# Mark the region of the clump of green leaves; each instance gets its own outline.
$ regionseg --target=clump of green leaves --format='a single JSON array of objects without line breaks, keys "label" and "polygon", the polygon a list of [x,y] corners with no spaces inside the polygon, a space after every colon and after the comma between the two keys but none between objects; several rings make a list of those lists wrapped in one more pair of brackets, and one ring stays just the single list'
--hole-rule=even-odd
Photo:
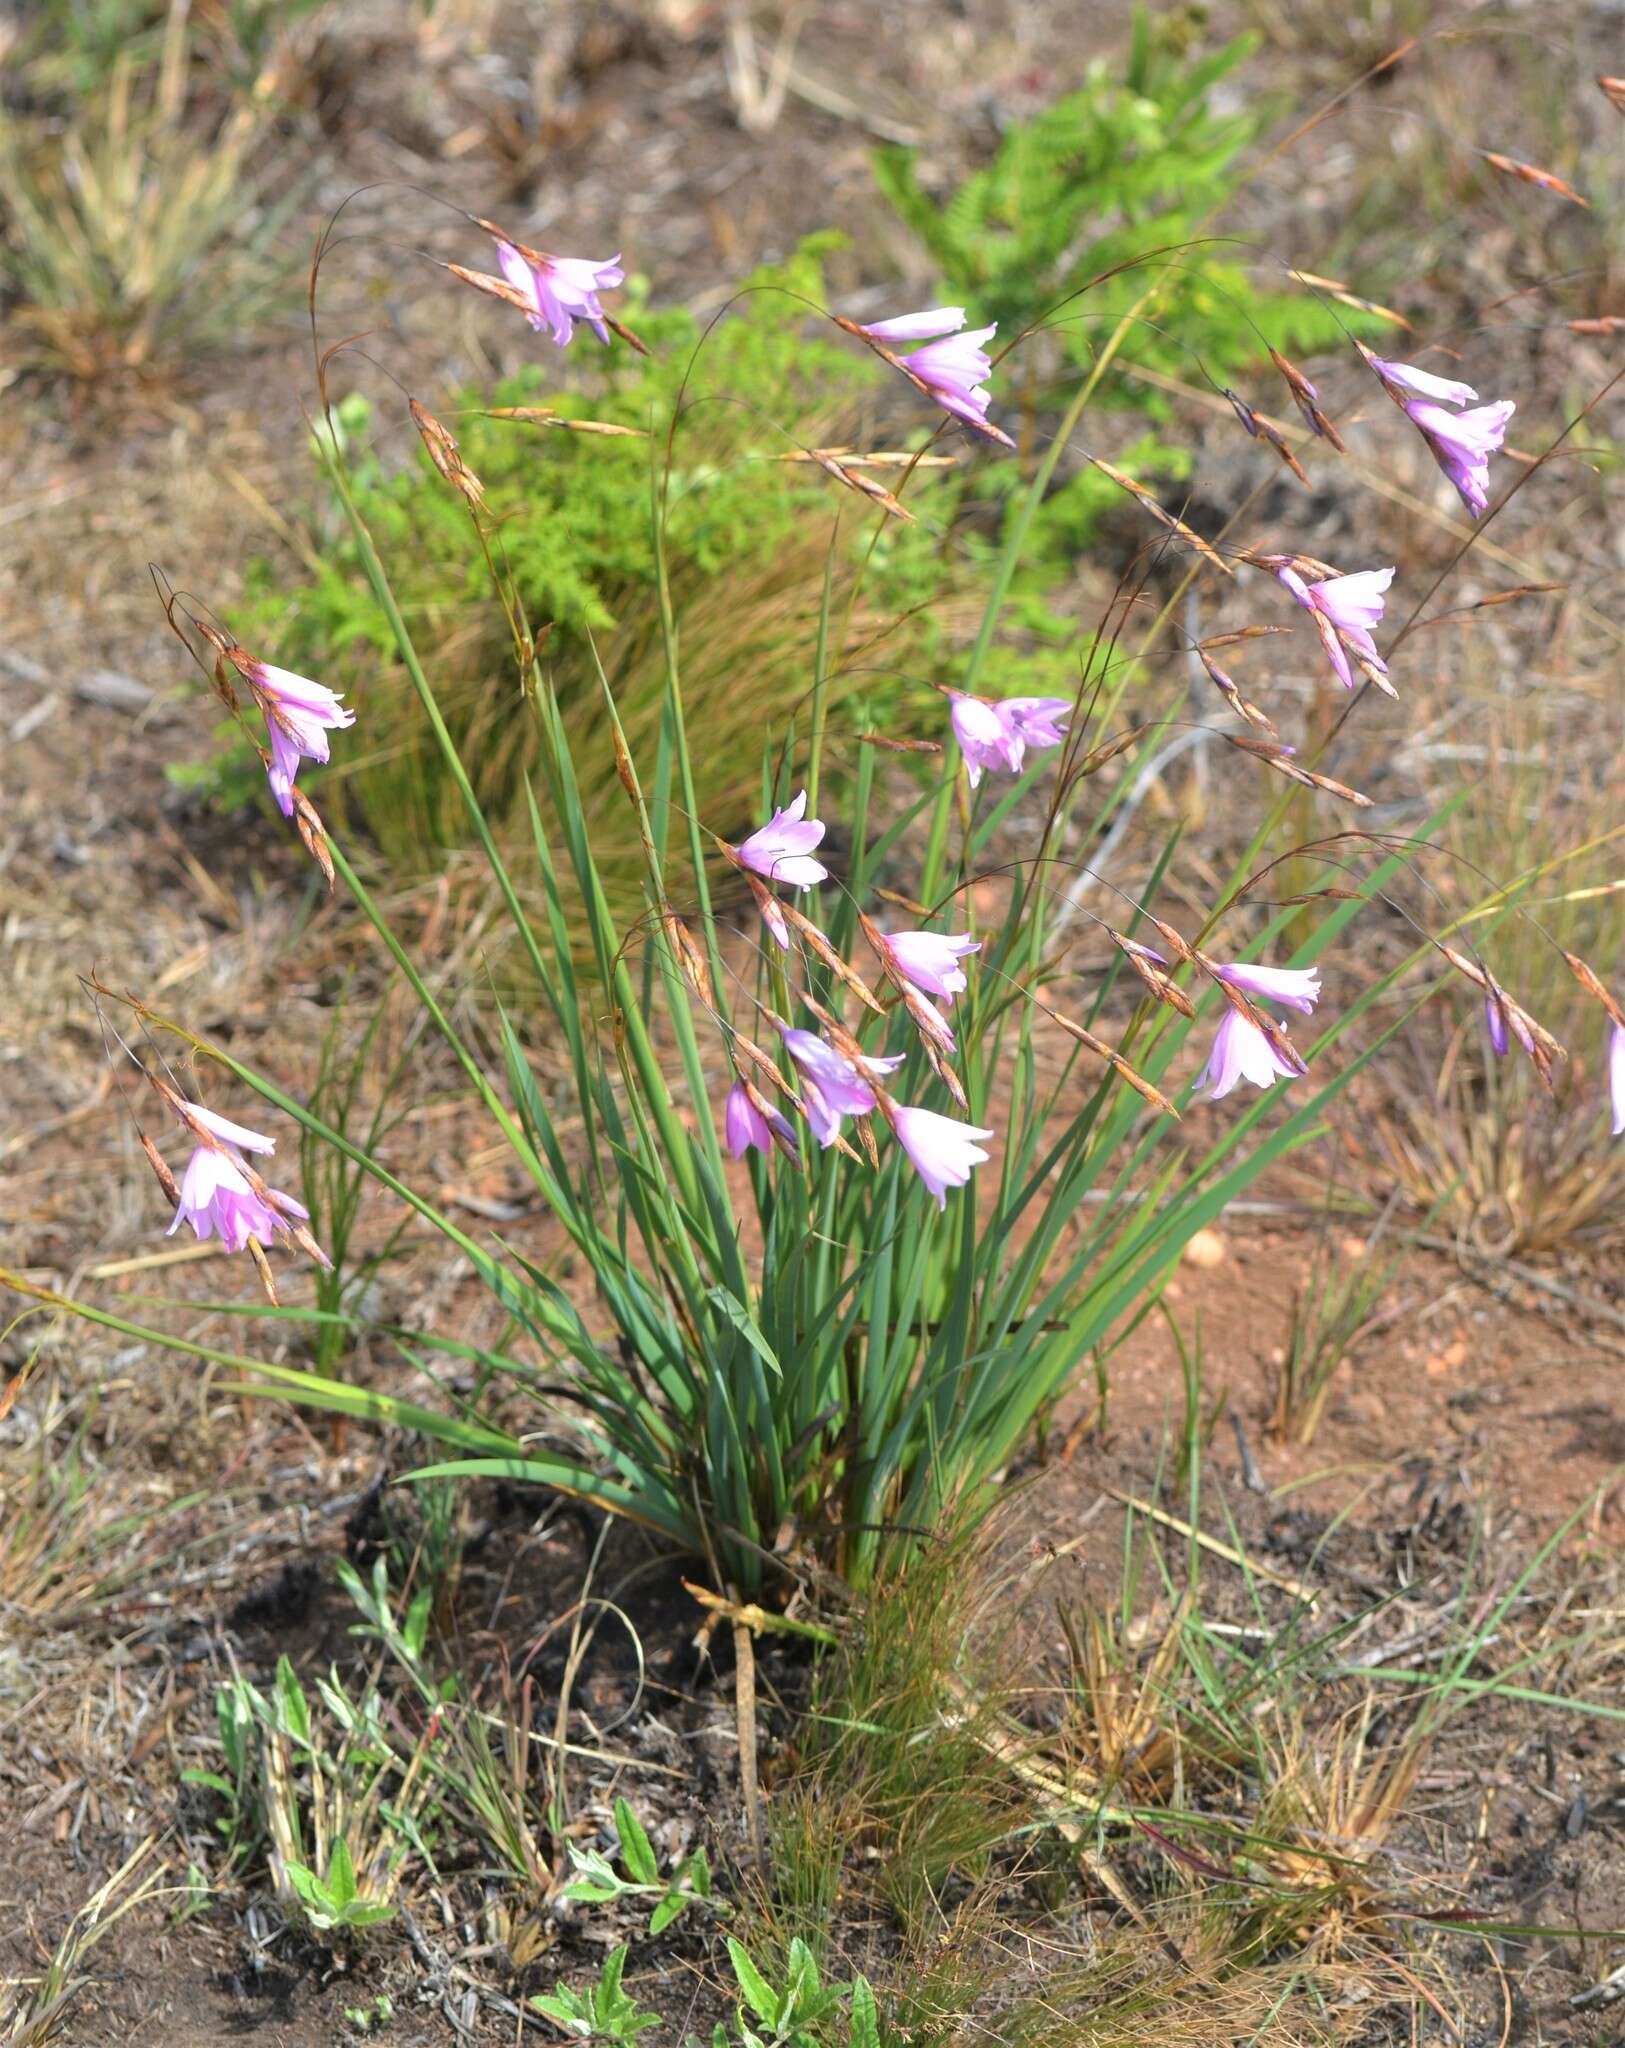
[{"label": "clump of green leaves", "polygon": [[351,2027],[360,2034],[375,2034],[387,2028],[395,2016],[394,2004],[387,1994],[380,1994],[365,2005],[345,2008],[345,2019]]},{"label": "clump of green leaves", "polygon": [[630,1949],[624,1942],[606,1958],[596,1982],[580,1993],[560,1981],[551,1994],[534,1995],[529,2003],[574,2040],[612,2042],[622,2048],[662,2021],[660,2014],[641,2007],[623,1988],[622,1980]]},{"label": "clump of green leaves", "polygon": [[657,1855],[644,1827],[627,1800],[618,1797],[614,1803],[614,1822],[619,1845],[619,1870],[601,1850],[569,1843],[569,1853],[577,1875],[562,1896],[576,1903],[601,1904],[632,1898],[653,1898],[655,1902],[647,1931],[652,1937],[663,1932],[693,1901],[711,1901],[711,1876],[704,1848],[697,1848],[662,1880]]},{"label": "clump of green leaves", "polygon": [[[1348,328],[1308,296],[1260,290],[1230,248],[1205,240],[1211,220],[1241,188],[1243,155],[1271,117],[1268,100],[1254,93],[1231,111],[1216,111],[1211,90],[1249,56],[1255,39],[1242,36],[1201,58],[1185,60],[1172,29],[1140,11],[1123,76],[1114,79],[1104,59],[1092,63],[1083,86],[1006,131],[992,160],[947,194],[926,190],[914,149],[893,146],[877,153],[874,170],[881,192],[939,265],[947,297],[966,302],[978,322],[997,320],[1002,343],[1044,322],[1053,322],[1057,348],[1021,356],[1024,406],[1036,410],[1059,369],[1092,363],[1119,322],[1134,314],[1116,349],[1118,361],[1189,378],[1203,365],[1220,384],[1234,377],[1270,343],[1292,354],[1336,343]],[[1130,404],[1156,418],[1164,410],[1144,386],[1113,377],[1102,383],[1101,401]]]},{"label": "clump of green leaves", "polygon": [[347,1844],[341,1838],[332,1845],[325,1876],[295,1862],[287,1865],[287,1875],[304,1908],[310,1927],[318,1933],[346,1933],[383,1923],[393,1917],[394,1906],[367,1898],[361,1892]]},{"label": "clump of green leaves", "polygon": [[404,1752],[386,1727],[382,1700],[372,1683],[352,1695],[335,1671],[317,1682],[319,1709],[313,1708],[290,1660],[283,1655],[267,1693],[238,1673],[217,1693],[216,1708],[223,1770],[189,1769],[184,1780],[218,1793],[225,1807],[218,1821],[229,1871],[241,1871],[262,1843],[277,1896],[317,1934],[351,1934],[391,1919],[403,1867],[413,1853],[428,1861],[419,1823],[433,1786],[422,1768],[423,1740],[415,1756]]},{"label": "clump of green leaves", "polygon": [[[744,2048],[828,2048],[833,2041],[847,2048],[881,2048],[882,2036],[877,2000],[867,1979],[860,1974],[848,1985],[824,1984],[813,1951],[798,1937],[791,1944],[785,1971],[778,1982],[768,1978],[742,1942],[730,1937],[726,1946],[743,2003],[736,2014],[737,2036]],[[720,2021],[713,2030],[711,2048],[733,2048],[728,2030]],[[837,2027],[844,1998],[846,2028]],[[690,2035],[688,2048],[700,2048],[696,2038]]]}]

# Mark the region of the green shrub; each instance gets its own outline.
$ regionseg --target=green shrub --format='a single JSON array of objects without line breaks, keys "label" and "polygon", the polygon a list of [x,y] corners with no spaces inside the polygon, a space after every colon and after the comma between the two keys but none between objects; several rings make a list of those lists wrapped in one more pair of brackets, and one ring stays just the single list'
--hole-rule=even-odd
[{"label": "green shrub", "polygon": [[[601,663],[634,749],[654,743],[666,692],[659,576],[650,538],[655,489],[663,490],[665,571],[684,652],[687,712],[702,810],[721,827],[745,819],[760,788],[763,732],[783,731],[810,687],[805,656],[830,582],[832,717],[854,690],[880,709],[898,700],[897,673],[921,669],[950,620],[919,608],[950,593],[957,571],[933,529],[953,498],[927,471],[918,526],[876,521],[812,465],[778,460],[798,446],[843,442],[859,432],[880,372],[859,349],[809,330],[801,304],[824,301],[823,260],[836,238],[812,238],[785,264],[758,271],[711,333],[687,310],[639,311],[635,321],[652,354],[593,357],[577,389],[550,389],[532,366],[445,412],[498,531],[499,569],[526,618],[550,627],[542,654],[578,759],[606,887],[622,903],[640,871],[636,836],[602,731]],[[338,421],[350,487],[380,547],[403,566],[396,593],[483,803],[497,822],[525,831],[522,790],[537,761],[537,725],[515,684],[507,621],[490,603],[490,572],[464,506],[423,456],[391,469],[369,436],[371,409],[350,399]],[[294,590],[269,563],[253,565],[244,638],[266,658],[344,689],[364,712],[371,745],[346,771],[336,808],[364,825],[392,860],[413,863],[466,838],[466,811],[403,668],[389,618],[362,572],[352,536],[323,535],[310,585]],[[490,416],[493,408],[547,406],[566,416],[649,430],[654,438],[603,438]],[[832,545],[830,512],[843,513]]]},{"label": "green shrub", "polygon": [[[1156,299],[1133,319],[1116,352],[1120,370],[1102,381],[1099,399],[1166,418],[1166,400],[1124,371],[1137,367],[1198,382],[1204,369],[1223,385],[1272,344],[1289,354],[1315,351],[1363,329],[1355,315],[1334,313],[1305,293],[1261,291],[1232,243],[1214,239],[1213,220],[1244,184],[1243,157],[1272,117],[1268,99],[1254,92],[1231,113],[1214,111],[1210,90],[1249,56],[1255,39],[1244,36],[1193,62],[1180,58],[1176,29],[1141,12],[1121,82],[1097,59],[1081,88],[1007,130],[992,161],[946,194],[926,190],[913,149],[892,146],[876,152],[875,173],[882,195],[935,259],[948,298],[965,301],[977,324],[997,320],[1001,345],[1046,321],[1053,327],[1054,348],[1022,351],[1020,393],[1030,416],[1069,365],[1091,366],[1112,331],[1154,284]],[[1099,503],[1099,493],[1087,492],[1073,509],[1073,535]]]}]

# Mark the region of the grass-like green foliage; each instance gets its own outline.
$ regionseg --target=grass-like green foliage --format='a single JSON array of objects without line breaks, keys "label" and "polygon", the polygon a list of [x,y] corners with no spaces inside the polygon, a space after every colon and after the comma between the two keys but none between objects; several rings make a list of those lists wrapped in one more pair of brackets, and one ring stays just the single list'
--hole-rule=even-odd
[{"label": "grass-like green foliage", "polygon": [[262,78],[279,40],[291,24],[314,12],[323,0],[221,0],[205,9],[192,7],[187,0],[29,0],[6,60],[23,97],[74,102],[101,90],[121,64],[157,62],[169,37],[184,35],[192,60],[238,91],[249,88]]},{"label": "grass-like green foliage", "polygon": [[[1549,1092],[1523,1061],[1493,1057],[1479,1004],[1456,1017],[1430,1016],[1431,1032],[1408,1049],[1410,1085],[1399,1092],[1389,1154],[1410,1199],[1487,1257],[1539,1255],[1581,1244],[1605,1255],[1620,1244],[1625,1148],[1610,1133],[1607,1075],[1608,1020],[1565,965],[1560,947],[1594,963],[1617,960],[1625,946],[1625,898],[1605,881],[1598,886],[1599,861],[1616,866],[1621,835],[1608,749],[1559,755],[1559,734],[1537,703],[1497,712],[1485,722],[1486,764],[1478,800],[1454,813],[1443,841],[1456,862],[1441,878],[1446,901],[1502,980],[1569,1051]],[[1485,903],[1473,902],[1488,875],[1505,878]],[[1517,868],[1508,875],[1508,820],[1514,821]],[[1551,763],[1563,759],[1563,785],[1554,794]]]},{"label": "grass-like green foliage", "polygon": [[[856,916],[884,877],[981,936],[973,984],[954,1012],[970,1120],[998,1127],[1000,1158],[942,1217],[897,1145],[883,1139],[876,1166],[807,1144],[804,1165],[736,1170],[724,1159],[716,1100],[740,1036],[777,1046],[768,1015],[806,1019],[800,991],[842,1010],[846,992],[814,954],[726,959],[712,891],[737,884],[712,851],[685,686],[694,640],[678,636],[664,565],[665,499],[651,504],[651,568],[662,616],[659,705],[641,704],[652,738],[634,742],[607,674],[577,725],[525,615],[512,612],[518,686],[535,719],[536,770],[524,786],[532,839],[522,858],[503,849],[439,702],[342,462],[329,470],[367,578],[493,877],[535,997],[525,1030],[498,1002],[489,1050],[460,1029],[340,846],[338,870],[547,1208],[590,1293],[523,1253],[477,1239],[359,1143],[220,1049],[209,1050],[327,1145],[347,1155],[463,1253],[509,1319],[497,1343],[428,1331],[405,1346],[415,1360],[466,1359],[477,1397],[423,1409],[291,1366],[253,1369],[254,1386],[426,1431],[464,1456],[454,1469],[554,1484],[627,1514],[707,1557],[717,1581],[752,1592],[779,1586],[804,1555],[862,1585],[1004,1465],[1082,1358],[1151,1302],[1190,1238],[1275,1160],[1319,1130],[1324,1107],[1359,1063],[1328,1064],[1275,1115],[1274,1097],[1230,1106],[1213,1131],[1179,1145],[1164,1115],[1048,1026],[1028,992],[1042,981],[1088,1025],[1115,999],[1113,970],[1074,993],[1057,983],[1053,849],[1105,828],[1128,783],[1102,788],[1087,771],[1091,738],[1115,731],[1126,663],[1095,677],[1058,772],[1044,763],[967,803],[951,752],[925,793],[899,808],[880,805],[874,749],[847,747],[846,875],[815,904],[831,948],[870,974]],[[852,660],[831,584],[801,655],[807,713],[759,727],[781,798],[805,779],[816,811],[835,759],[830,683]],[[612,910],[599,855],[601,809],[582,794],[617,774],[642,868],[643,911],[634,925]],[[1160,1007],[1137,1012],[1129,1042],[1139,1075],[1176,1093],[1194,1072],[1187,1019]],[[848,1014],[864,1050],[904,1053],[896,1100],[950,1108],[901,1012]],[[564,1377],[578,1449],[522,1450],[491,1398],[555,1414],[550,1388]],[[960,686],[974,691],[1026,533],[1013,521]],[[1085,381],[1024,502],[1034,509],[1093,388]],[[1301,939],[1294,962],[1306,966],[1354,914],[1344,901]],[[969,888],[998,850],[1002,893],[978,917]],[[1382,993],[1378,983],[1343,1014],[1311,1059]],[[1037,819],[1014,862],[1003,858],[1016,815]],[[566,915],[569,900],[585,907],[585,959]],[[1203,1021],[1217,1021],[1215,990],[1193,988]],[[698,1001],[688,978],[701,958],[710,993]],[[1287,911],[1253,941],[1269,947]]]},{"label": "grass-like green foliage", "polygon": [[1317,1237],[1306,1277],[1294,1298],[1288,1342],[1276,1385],[1272,1427],[1279,1436],[1308,1445],[1316,1432],[1340,1364],[1348,1354],[1386,1320],[1379,1307],[1398,1266],[1398,1253],[1379,1247],[1394,1206],[1392,1199],[1363,1245],[1351,1255],[1331,1242],[1335,1218],[1328,1215]]},{"label": "grass-like green foliage", "polygon": [[[985,1532],[965,1519],[933,1533],[903,1570],[883,1580],[820,1662],[788,1765],[767,1811],[772,1850],[745,1909],[756,1952],[782,1960],[797,1935],[827,1962],[839,1927],[837,1903],[859,1896],[880,1910],[927,1973],[941,1938],[939,1903],[947,1887],[972,1888],[987,1876],[992,1857],[1024,1820],[1024,1796],[986,1739],[995,1712],[972,1697],[972,1684],[996,1669],[1004,1642],[984,1625],[993,1574],[978,1553]],[[980,1618],[983,1638],[973,1653],[969,1640]]]},{"label": "grass-like green foliage", "polygon": [[317,1682],[319,1702],[314,1708],[288,1657],[282,1656],[269,1691],[263,1692],[239,1674],[219,1690],[216,1702],[222,1769],[189,1769],[186,1782],[217,1794],[224,1808],[218,1821],[228,1870],[246,1863],[262,1846],[279,1900],[300,1914],[313,1932],[334,1937],[354,1934],[394,1917],[394,1897],[407,1859],[422,1846],[418,1823],[434,1787],[433,1774],[423,1769],[425,1743],[413,1758],[389,1729],[375,1684],[348,1691],[336,1673]]},{"label": "grass-like green foliage", "polygon": [[0,228],[0,276],[17,300],[11,322],[23,361],[88,382],[125,375],[159,379],[186,371],[200,358],[241,340],[275,308],[287,305],[288,262],[278,243],[281,226],[306,189],[276,148],[274,88],[221,98],[210,64],[194,65],[195,39],[185,8],[173,5],[161,20],[133,23],[131,40],[110,52],[105,46],[113,9],[60,10],[85,40],[46,45],[32,68],[45,104],[60,93],[67,109],[61,116],[0,105],[0,177],[9,201]]}]

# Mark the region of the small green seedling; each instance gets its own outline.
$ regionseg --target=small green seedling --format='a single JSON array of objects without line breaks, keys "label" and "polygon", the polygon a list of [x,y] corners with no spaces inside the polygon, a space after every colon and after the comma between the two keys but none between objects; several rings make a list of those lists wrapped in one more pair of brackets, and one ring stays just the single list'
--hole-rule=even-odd
[{"label": "small green seedling", "polygon": [[656,1900],[647,1931],[652,1936],[660,1934],[695,1900],[712,1903],[710,1870],[703,1848],[694,1850],[663,1882],[653,1845],[639,1820],[623,1797],[614,1802],[614,1822],[620,1846],[621,1871],[617,1871],[602,1851],[570,1845],[569,1853],[577,1875],[562,1896],[578,1903],[608,1903],[626,1898],[651,1897]]},{"label": "small green seedling", "polygon": [[[849,2000],[846,2048],[883,2048],[878,2007],[872,1987],[861,1973],[848,1987],[822,1984],[814,1954],[799,1937],[791,1940],[786,1981],[781,1990],[770,1982],[742,1944],[730,1936],[727,1946],[744,2007],[735,2014],[739,2040],[745,2048],[814,2048],[829,2038],[822,2025],[839,2007],[844,1994]],[[733,2048],[726,2028],[719,2023],[714,2029],[710,2048]],[[692,2035],[685,2048],[702,2048]]]},{"label": "small green seedling", "polygon": [[621,1987],[629,1947],[623,1943],[604,1962],[597,1982],[582,1994],[559,1981],[552,1993],[532,1996],[529,2004],[577,2040],[629,2044],[650,2027],[659,2024],[659,2014],[641,2008]]},{"label": "small green seedling", "polygon": [[314,1930],[321,1933],[351,1931],[386,1922],[393,1917],[394,1907],[362,1897],[357,1885],[351,1854],[342,1838],[334,1843],[325,1880],[301,1864],[289,1863],[287,1873]]},{"label": "small green seedling", "polygon": [[366,2035],[378,2033],[388,2026],[395,2016],[394,2005],[387,1995],[381,1994],[368,2005],[345,2009],[344,2017],[349,2025],[359,2033]]}]

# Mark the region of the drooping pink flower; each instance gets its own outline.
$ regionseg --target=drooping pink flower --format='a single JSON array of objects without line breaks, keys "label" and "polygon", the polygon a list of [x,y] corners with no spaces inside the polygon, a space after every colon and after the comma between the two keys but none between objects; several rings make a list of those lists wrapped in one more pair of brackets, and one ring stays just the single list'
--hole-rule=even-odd
[{"label": "drooping pink flower", "polygon": [[261,662],[252,663],[246,674],[267,722],[271,759],[267,780],[284,816],[294,815],[293,784],[302,759],[325,763],[331,757],[326,732],[354,725],[355,714],[343,706],[340,695],[311,680]]},{"label": "drooping pink flower", "polygon": [[1611,1022],[1609,1037],[1609,1071],[1613,1135],[1625,1134],[1625,1026]]},{"label": "drooping pink flower", "polygon": [[993,1129],[977,1127],[920,1107],[898,1106],[892,1109],[888,1119],[911,1165],[937,1201],[940,1210],[945,1210],[947,1189],[967,1184],[975,1166],[985,1162],[989,1156],[979,1143],[994,1136]]},{"label": "drooping pink flower", "polygon": [[965,761],[967,775],[971,788],[977,788],[984,770],[1019,772],[1025,744],[1015,735],[992,703],[980,698],[949,691],[951,728]]},{"label": "drooping pink flower", "polygon": [[1286,1062],[1266,1034],[1239,1012],[1227,1009],[1218,1027],[1208,1059],[1197,1081],[1197,1088],[1206,1090],[1211,1100],[1221,1099],[1244,1079],[1265,1090],[1278,1078],[1295,1078],[1297,1070]]},{"label": "drooping pink flower", "polygon": [[241,1150],[267,1155],[275,1151],[275,1143],[272,1138],[236,1123],[195,1103],[185,1102],[182,1106],[192,1119],[225,1144]]},{"label": "drooping pink flower", "polygon": [[199,1242],[217,1235],[231,1253],[241,1252],[250,1237],[265,1245],[286,1232],[290,1221],[307,1221],[309,1212],[292,1197],[276,1190],[268,1190],[268,1201],[255,1192],[240,1161],[228,1151],[201,1144],[193,1152],[181,1182],[179,1204],[167,1234],[171,1236],[184,1220],[191,1225]]},{"label": "drooping pink flower", "polygon": [[955,936],[927,931],[878,933],[879,945],[895,978],[907,982],[922,995],[938,997],[951,1006],[954,996],[967,988],[967,978],[959,962],[980,950],[981,943],[966,935]]},{"label": "drooping pink flower", "polygon": [[1399,361],[1381,358],[1362,344],[1356,344],[1369,367],[1373,370],[1395,402],[1403,406],[1413,397],[1458,406],[1476,403],[1478,392],[1466,383],[1437,376],[1433,373]]},{"label": "drooping pink flower", "polygon": [[1326,654],[1345,689],[1355,687],[1345,647],[1351,647],[1369,669],[1384,677],[1388,672],[1371,637],[1371,629],[1380,622],[1384,608],[1384,596],[1395,573],[1392,567],[1333,577],[1309,585],[1289,564],[1283,563],[1273,569],[1277,579],[1315,619]]},{"label": "drooping pink flower", "polygon": [[967,776],[973,789],[978,786],[983,770],[1021,772],[1027,747],[1041,750],[1062,743],[1066,730],[1057,722],[1074,708],[1070,699],[1046,697],[1018,697],[990,700],[949,691],[951,726],[966,763]]},{"label": "drooping pink flower", "polygon": [[534,250],[523,251],[509,242],[499,241],[496,246],[497,261],[505,279],[531,303],[528,318],[537,332],[548,332],[559,347],[569,346],[575,322],[588,323],[602,343],[608,344],[611,335],[597,294],[625,283],[619,253],[606,261],[555,256]]},{"label": "drooping pink flower", "polygon": [[1438,404],[1418,399],[1407,402],[1403,409],[1421,432],[1435,460],[1474,517],[1481,517],[1488,506],[1488,460],[1503,444],[1508,424],[1516,408],[1515,401],[1504,400],[1454,414]]},{"label": "drooping pink flower", "polygon": [[[828,1147],[838,1133],[842,1117],[868,1114],[876,1107],[876,1092],[854,1063],[815,1034],[797,1027],[780,1027],[784,1045],[801,1076],[801,1095],[811,1128],[821,1147]],[[903,1063],[904,1055],[867,1057],[865,1063],[877,1076],[890,1073]]]},{"label": "drooping pink flower", "polygon": [[1066,728],[1058,721],[1070,715],[1074,707],[1072,700],[1064,697],[1013,697],[997,701],[995,709],[1020,738],[1024,746],[1040,750],[1061,744],[1066,736]]},{"label": "drooping pink flower", "polygon": [[[1009,447],[1014,445],[1004,432],[987,420],[986,414],[991,395],[984,381],[991,372],[991,362],[982,345],[996,333],[996,322],[980,329],[963,329],[965,310],[959,307],[940,307],[864,325],[843,320],[847,329],[876,344],[887,358],[906,373],[940,406],[986,437]],[[895,354],[892,343],[920,340],[925,344],[904,355]]]},{"label": "drooping pink flower", "polygon": [[[1295,1079],[1302,1068],[1291,1063],[1260,1027],[1236,1009],[1227,1008],[1196,1086],[1207,1089],[1211,1100],[1221,1099],[1243,1079],[1264,1090],[1279,1078]],[[1321,993],[1321,982],[1315,969],[1272,968],[1256,964],[1227,963],[1216,969],[1220,978],[1250,995],[1275,1001],[1309,1015]]]},{"label": "drooping pink flower", "polygon": [[1509,1044],[1506,1014],[1500,1002],[1493,992],[1485,992],[1485,1019],[1487,1031],[1493,1051],[1498,1058],[1505,1058]]},{"label": "drooping pink flower", "polygon": [[770,881],[780,882],[799,889],[815,886],[827,878],[827,869],[810,855],[824,838],[826,827],[822,821],[804,818],[808,794],[802,789],[789,806],[777,809],[768,823],[730,850],[738,863]]},{"label": "drooping pink flower", "polygon": [[1308,1016],[1323,991],[1317,969],[1274,968],[1257,964],[1232,963],[1221,966],[1218,971],[1222,979],[1249,994],[1273,1000]]},{"label": "drooping pink flower", "polygon": [[792,1158],[798,1156],[799,1149],[794,1130],[785,1117],[770,1107],[765,1114],[742,1083],[735,1083],[728,1093],[725,1108],[725,1141],[731,1156],[738,1161],[752,1148],[768,1154],[775,1142]]},{"label": "drooping pink flower", "polygon": [[1423,435],[1430,452],[1475,518],[1487,509],[1487,459],[1502,446],[1508,422],[1516,408],[1514,401],[1503,400],[1465,411],[1446,410],[1476,405],[1478,391],[1464,382],[1443,378],[1407,364],[1381,358],[1360,344],[1356,345],[1391,397]]}]

